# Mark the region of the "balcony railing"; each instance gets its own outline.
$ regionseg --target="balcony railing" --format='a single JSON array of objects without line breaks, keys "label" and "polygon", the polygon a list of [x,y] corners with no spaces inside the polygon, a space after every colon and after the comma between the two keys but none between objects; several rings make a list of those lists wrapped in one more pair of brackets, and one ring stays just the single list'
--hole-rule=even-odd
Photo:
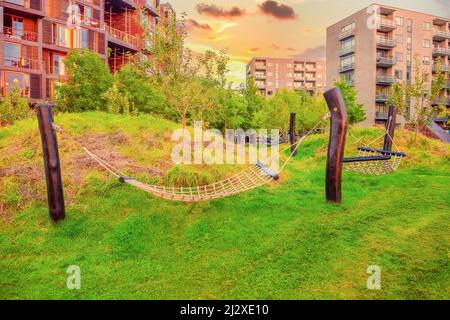
[{"label": "balcony railing", "polygon": [[386,30],[386,29],[390,30],[398,28],[396,23],[393,19],[379,18],[379,20],[377,24],[378,29],[381,30]]},{"label": "balcony railing", "polygon": [[42,65],[43,65],[41,61],[25,58],[19,57],[21,58],[15,57],[10,57],[6,56],[3,58],[3,62],[4,66],[31,70],[42,70]]},{"label": "balcony railing", "polygon": [[111,26],[107,25],[106,28],[109,35],[110,36],[120,41],[128,44],[134,47],[135,47],[135,49],[139,48],[142,44],[142,40],[138,37],[127,33],[117,29],[111,27]]},{"label": "balcony railing", "polygon": [[339,72],[341,73],[349,71],[354,69],[355,68],[355,64],[353,62],[352,64],[348,64],[340,67]]},{"label": "balcony railing", "polygon": [[305,81],[311,82],[316,81],[316,77],[307,77],[306,76]]},{"label": "balcony railing", "polygon": [[[442,64],[441,65],[440,71],[441,70],[443,72],[450,72],[450,65]],[[437,71],[436,66],[434,63],[432,68],[433,72],[436,72]]]},{"label": "balcony railing", "polygon": [[434,48],[433,49],[433,54],[436,55],[450,55],[450,48],[440,47],[436,47]]},{"label": "balcony railing", "polygon": [[266,69],[266,65],[262,64],[257,64],[256,63],[255,68],[259,70]]},{"label": "balcony railing", "polygon": [[10,27],[4,27],[3,29],[2,36],[6,38],[12,39],[16,39],[28,41],[37,42],[38,40],[38,36],[37,32],[24,31],[19,29],[14,29]]},{"label": "balcony railing", "polygon": [[35,1],[29,0],[18,1],[16,0],[0,0],[0,3],[8,3],[10,4],[19,6],[27,9],[31,9],[39,11],[43,10],[42,9],[42,1],[40,0],[33,0]]},{"label": "balcony railing", "polygon": [[388,113],[384,112],[377,111],[375,116],[376,120],[387,120],[388,118]]},{"label": "balcony railing", "polygon": [[387,93],[380,93],[376,95],[376,101],[379,102],[387,102],[387,101],[389,98]]},{"label": "balcony railing", "polygon": [[381,36],[378,36],[377,39],[377,45],[381,47],[386,47],[391,48],[396,47],[397,44],[396,43],[393,39]]},{"label": "balcony railing", "polygon": [[441,30],[437,29],[433,30],[433,37],[440,39],[450,39],[450,31]]},{"label": "balcony railing", "polygon": [[377,79],[376,77],[377,83],[382,84],[391,84],[395,81],[393,76],[383,75],[377,75]]},{"label": "balcony railing", "polygon": [[343,47],[339,53],[339,56],[342,56],[356,52],[355,51],[355,47],[353,46],[345,48],[344,49]]},{"label": "balcony railing", "polygon": [[395,65],[396,64],[396,60],[392,58],[386,57],[378,57],[377,60],[377,66],[381,66],[390,67]]},{"label": "balcony railing", "polygon": [[355,28],[339,33],[338,38],[339,40],[343,40],[347,38],[351,37],[355,35]]}]

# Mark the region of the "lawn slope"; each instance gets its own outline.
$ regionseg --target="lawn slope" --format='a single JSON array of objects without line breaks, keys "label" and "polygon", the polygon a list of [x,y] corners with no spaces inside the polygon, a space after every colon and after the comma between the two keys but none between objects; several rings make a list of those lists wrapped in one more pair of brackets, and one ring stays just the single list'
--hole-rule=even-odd
[{"label": "lawn slope", "polygon": [[[46,198],[41,149],[36,122],[28,119],[0,132],[0,298],[7,299],[105,299],[109,298],[152,299],[398,299],[449,299],[449,260],[450,220],[449,191],[450,148],[439,142],[399,131],[397,142],[408,157],[396,173],[376,178],[344,172],[342,206],[329,205],[324,202],[324,186],[327,137],[320,135],[308,138],[279,182],[235,197],[197,204],[183,204],[160,200],[118,182],[90,161],[79,149],[78,144],[87,145],[126,172],[148,181],[167,182],[167,172],[173,170],[170,159],[170,135],[176,124],[148,116],[126,117],[96,113],[57,115],[56,121],[63,129],[60,145],[67,205],[67,219],[56,226],[49,221]],[[213,181],[236,169],[220,166],[180,168],[189,171],[201,182]],[[79,265],[82,273],[81,290],[71,291],[66,288],[66,268],[71,265]],[[367,290],[367,267],[378,264],[382,271],[382,291]],[[354,134],[368,142],[381,133],[379,129],[354,129]],[[356,149],[348,146],[349,154]]]}]

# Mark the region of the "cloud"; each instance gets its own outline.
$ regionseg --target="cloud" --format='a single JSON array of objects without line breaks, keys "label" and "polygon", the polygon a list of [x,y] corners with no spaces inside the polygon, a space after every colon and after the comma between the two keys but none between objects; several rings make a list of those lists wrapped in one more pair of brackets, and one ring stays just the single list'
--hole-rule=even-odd
[{"label": "cloud", "polygon": [[305,50],[297,55],[293,56],[294,58],[309,59],[325,59],[326,57],[326,46],[324,45],[319,46],[314,48],[309,48]]},{"label": "cloud", "polygon": [[287,5],[277,2],[278,1],[267,0],[258,5],[262,13],[268,16],[271,16],[277,19],[284,20],[293,20],[298,18],[298,15],[293,8]]},{"label": "cloud", "polygon": [[295,51],[297,50],[293,47],[288,47],[284,50],[291,51]]},{"label": "cloud", "polygon": [[200,3],[196,5],[197,12],[202,15],[205,15],[217,18],[225,18],[230,19],[244,16],[246,13],[245,9],[235,6],[228,8],[220,7],[214,4],[210,4]]},{"label": "cloud", "polygon": [[282,48],[280,46],[276,44],[273,44],[270,46],[271,49],[278,50]]},{"label": "cloud", "polygon": [[201,23],[193,19],[186,19],[186,24],[188,27],[189,28],[196,28],[201,29],[207,31],[212,31],[212,27],[208,24],[206,23]]},{"label": "cloud", "polygon": [[255,53],[259,51],[259,48],[253,47],[252,48],[248,48],[242,49],[242,52],[251,53]]}]

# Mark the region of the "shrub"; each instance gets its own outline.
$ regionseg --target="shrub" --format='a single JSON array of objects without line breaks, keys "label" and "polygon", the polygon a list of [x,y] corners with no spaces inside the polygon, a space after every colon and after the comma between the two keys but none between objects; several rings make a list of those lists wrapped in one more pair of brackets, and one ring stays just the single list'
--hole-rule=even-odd
[{"label": "shrub", "polygon": [[72,50],[66,57],[65,62],[68,80],[57,87],[57,102],[62,111],[72,112],[91,111],[93,110],[106,111],[106,103],[104,95],[113,83],[113,77],[110,72],[108,67],[102,59],[95,53],[86,49]]},{"label": "shrub", "polygon": [[114,82],[113,86],[105,93],[104,92],[103,97],[106,102],[106,109],[109,113],[118,114],[129,114],[134,113],[132,106],[127,96],[127,95],[122,94],[119,90],[117,82]]},{"label": "shrub", "polygon": [[348,119],[350,124],[355,124],[366,120],[366,115],[364,105],[357,103],[357,93],[356,89],[352,86],[343,78],[339,81],[335,81],[334,85],[340,89],[347,107],[348,115]]},{"label": "shrub", "polygon": [[23,119],[29,117],[31,113],[30,111],[29,104],[26,98],[22,96],[20,88],[14,83],[11,88],[12,89],[8,92],[3,101],[0,102],[0,119],[3,121],[12,122]]}]

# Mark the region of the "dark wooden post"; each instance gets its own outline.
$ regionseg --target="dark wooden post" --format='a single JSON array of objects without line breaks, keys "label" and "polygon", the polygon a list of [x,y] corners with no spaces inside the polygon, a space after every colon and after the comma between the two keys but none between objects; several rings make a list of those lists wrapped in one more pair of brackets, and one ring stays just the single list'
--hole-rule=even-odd
[{"label": "dark wooden post", "polygon": [[50,104],[37,104],[35,107],[37,114],[42,143],[46,177],[48,200],[50,215],[54,222],[57,222],[65,218],[65,209],[61,173],[61,169],[58,148],[57,140],[55,132],[53,128],[53,116]]},{"label": "dark wooden post", "polygon": [[395,135],[396,119],[396,115],[397,115],[396,111],[396,107],[392,104],[389,108],[388,121],[387,120],[386,131],[387,133],[385,137],[383,150],[388,151],[392,151],[392,147],[394,135]]},{"label": "dark wooden post", "polygon": [[295,144],[296,142],[296,132],[295,128],[296,124],[296,113],[291,113],[290,116],[290,127],[289,131],[291,148],[291,154],[294,156],[298,155],[297,154],[297,149]]},{"label": "dark wooden post", "polygon": [[326,175],[326,197],[328,202],[335,203],[341,203],[342,199],[342,191],[341,186],[344,151],[346,138],[346,134],[348,126],[348,120],[347,109],[341,93],[338,88],[334,88],[324,93],[327,104],[331,114],[331,124]]}]

